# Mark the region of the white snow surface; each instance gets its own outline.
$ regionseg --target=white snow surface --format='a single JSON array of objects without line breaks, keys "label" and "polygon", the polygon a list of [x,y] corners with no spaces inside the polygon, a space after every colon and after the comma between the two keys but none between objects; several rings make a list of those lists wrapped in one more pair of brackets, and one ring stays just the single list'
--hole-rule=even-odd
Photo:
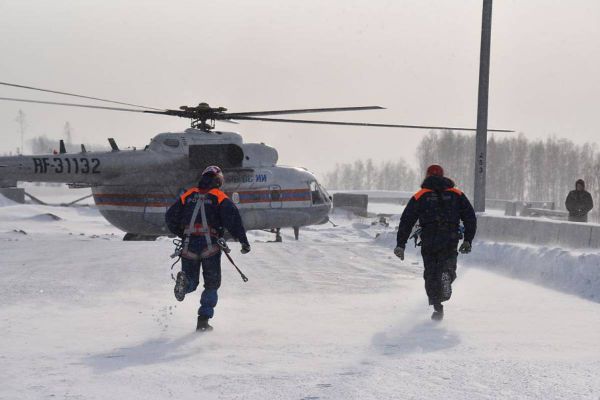
[{"label": "white snow surface", "polygon": [[[370,226],[370,220],[352,220],[338,215],[333,220],[341,226],[324,225],[302,229],[300,241],[294,241],[291,232],[284,232],[284,243],[269,243],[271,234],[251,232],[252,253],[241,257],[235,242],[233,255],[250,280],[245,284],[223,258],[223,283],[211,333],[199,334],[194,331],[199,292],[189,294],[181,304],[173,298],[170,271],[172,245],[166,238],[153,242],[121,242],[122,233],[107,223],[94,208],[72,208],[8,204],[0,208],[0,364],[0,399],[15,399],[467,399],[598,399],[600,395],[600,304],[573,286],[570,294],[488,271],[495,268],[493,255],[510,253],[493,248],[494,244],[476,243],[475,255],[459,257],[459,274],[451,301],[447,302],[445,321],[432,323],[423,287],[422,262],[413,249],[403,263],[392,255],[394,227]],[[581,274],[582,264],[573,252],[562,269],[573,266],[572,275]],[[532,257],[512,269],[526,269]],[[473,257],[466,268],[463,260]]]}]

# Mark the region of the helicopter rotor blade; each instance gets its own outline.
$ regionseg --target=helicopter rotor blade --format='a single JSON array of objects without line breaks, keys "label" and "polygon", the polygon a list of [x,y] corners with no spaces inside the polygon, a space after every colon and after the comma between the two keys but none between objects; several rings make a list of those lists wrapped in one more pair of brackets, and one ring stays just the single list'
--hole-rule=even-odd
[{"label": "helicopter rotor blade", "polygon": [[[204,116],[208,119],[222,121],[228,123],[237,124],[237,120],[311,124],[328,125],[374,127],[443,130],[477,131],[473,128],[438,126],[409,125],[403,124],[386,124],[355,122],[328,121],[316,120],[305,120],[257,117],[256,115],[268,115],[294,113],[329,112],[336,111],[348,111],[382,109],[382,107],[376,106],[314,109],[283,110],[240,113],[233,113],[211,112],[198,114],[195,109],[191,110],[145,110],[126,108],[101,106],[85,104],[56,102],[28,99],[0,97],[0,101],[10,101],[54,105],[116,111],[144,113],[173,116],[195,119]],[[514,132],[513,130],[495,129],[488,129],[488,132]]]},{"label": "helicopter rotor blade", "polygon": [[[241,120],[257,121],[276,122],[294,123],[317,124],[330,125],[353,126],[373,127],[396,128],[424,129],[433,130],[449,130],[472,131],[477,131],[473,128],[456,127],[436,126],[409,125],[393,124],[379,124],[373,123],[351,122],[328,121],[306,120],[285,119],[275,118],[258,118],[250,116],[237,116],[236,119]],[[488,129],[488,132],[515,132],[511,130],[504,130]]]},{"label": "helicopter rotor blade", "polygon": [[277,110],[267,111],[245,112],[238,112],[226,113],[220,114],[226,117],[236,119],[236,116],[256,116],[273,115],[292,114],[309,113],[332,112],[351,111],[374,110],[385,109],[384,107],[378,106],[361,106],[359,107],[344,107],[324,108],[302,109]]},{"label": "helicopter rotor blade", "polygon": [[38,88],[29,86],[10,83],[4,82],[0,82],[0,85],[26,89],[39,91],[43,92],[59,94],[69,96],[94,100],[106,102],[123,105],[131,106],[153,110],[162,111],[162,109],[140,105],[129,103],[122,102],[106,99],[88,96],[59,91]]},{"label": "helicopter rotor blade", "polygon": [[33,103],[44,104],[65,106],[78,107],[97,109],[111,110],[116,111],[122,111],[143,113],[147,113],[162,114],[169,115],[165,112],[161,111],[157,111],[143,110],[122,108],[101,106],[89,105],[84,104],[68,103],[55,102],[36,100],[26,99],[12,98],[8,98],[0,97],[0,100]]}]

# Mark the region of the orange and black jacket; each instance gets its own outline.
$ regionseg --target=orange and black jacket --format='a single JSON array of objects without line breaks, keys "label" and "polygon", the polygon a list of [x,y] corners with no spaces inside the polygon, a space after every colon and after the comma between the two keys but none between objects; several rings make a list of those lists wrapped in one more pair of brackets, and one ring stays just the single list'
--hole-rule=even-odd
[{"label": "orange and black jacket", "polygon": [[471,242],[475,236],[477,224],[474,209],[465,194],[455,188],[454,184],[449,178],[430,176],[424,180],[421,190],[411,198],[402,214],[397,236],[397,245],[404,248],[414,225],[418,221],[422,229],[420,237],[421,237],[422,252],[455,249],[458,244],[460,236],[459,230],[460,220],[464,225],[464,240]]},{"label": "orange and black jacket", "polygon": [[[195,187],[182,194],[178,200],[168,209],[165,217],[167,226],[172,233],[182,238],[185,230],[189,227],[197,199],[203,194],[205,197],[205,212],[210,231],[213,241],[217,238],[223,236],[225,228],[236,239],[243,244],[248,244],[248,241],[241,217],[238,209],[225,193],[216,188],[208,189]],[[201,213],[198,212],[195,223],[196,227],[202,228],[202,220]],[[194,234],[192,237],[200,241],[205,241],[203,234]]]}]

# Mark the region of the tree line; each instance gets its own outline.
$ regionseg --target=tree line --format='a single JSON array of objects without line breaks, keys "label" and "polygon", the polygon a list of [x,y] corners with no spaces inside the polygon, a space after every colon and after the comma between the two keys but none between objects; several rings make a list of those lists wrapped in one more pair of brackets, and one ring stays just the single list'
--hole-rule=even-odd
[{"label": "tree line", "polygon": [[[521,134],[501,137],[490,135],[488,142],[487,199],[495,199],[529,201],[552,201],[560,208],[564,208],[564,201],[569,191],[575,189],[575,181],[580,178],[585,180],[587,189],[592,195],[596,203],[596,207],[600,207],[600,153],[596,144],[576,144],[570,140],[552,137],[544,140],[530,140]],[[372,160],[337,165],[324,179],[325,185],[332,189],[359,189],[416,190],[428,165],[436,163],[443,166],[447,176],[451,177],[462,190],[472,197],[473,190],[475,139],[474,134],[462,134],[451,131],[431,132],[421,140],[417,150],[419,163],[418,168],[411,167],[403,160],[375,164]],[[598,220],[598,210],[594,209],[592,219]]]},{"label": "tree line", "polygon": [[352,163],[337,164],[333,170],[326,174],[324,181],[326,187],[338,190],[394,190],[413,191],[420,179],[416,170],[410,167],[403,159],[393,162],[389,161],[376,164],[371,158],[365,161],[359,160]]},{"label": "tree line", "polygon": [[[27,116],[23,110],[19,110],[15,119],[17,126],[17,132],[20,138],[20,146],[13,151],[4,151],[0,155],[5,156],[10,156],[22,154],[50,154],[59,150],[59,139],[49,137],[46,135],[42,135],[26,138],[29,125]],[[70,122],[66,121],[63,127],[63,131],[61,137],[64,141],[67,152],[77,152],[81,151],[81,145],[73,142],[72,138],[73,128]],[[87,150],[104,151],[111,150],[105,145],[93,145],[93,150],[91,145],[86,144]],[[26,142],[29,146],[29,149],[26,149]]]}]

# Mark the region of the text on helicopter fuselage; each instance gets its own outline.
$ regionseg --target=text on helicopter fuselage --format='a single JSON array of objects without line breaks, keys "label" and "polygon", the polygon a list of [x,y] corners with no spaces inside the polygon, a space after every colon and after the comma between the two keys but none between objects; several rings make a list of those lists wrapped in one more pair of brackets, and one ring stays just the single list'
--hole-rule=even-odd
[{"label": "text on helicopter fuselage", "polygon": [[45,174],[49,172],[60,174],[64,173],[99,174],[100,172],[99,168],[101,164],[99,158],[67,157],[34,157],[32,158],[34,165],[34,173],[39,174]]}]

